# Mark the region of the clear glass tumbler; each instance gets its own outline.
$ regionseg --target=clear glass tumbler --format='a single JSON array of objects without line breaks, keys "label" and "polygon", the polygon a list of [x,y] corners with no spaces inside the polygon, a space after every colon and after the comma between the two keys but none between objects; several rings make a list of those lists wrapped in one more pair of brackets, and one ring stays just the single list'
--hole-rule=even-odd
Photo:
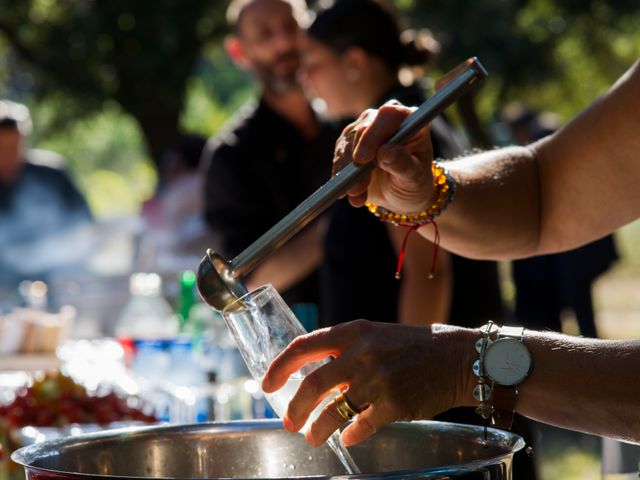
[{"label": "clear glass tumbler", "polygon": [[[248,368],[254,378],[261,382],[272,360],[295,338],[307,332],[273,286],[265,285],[245,295],[229,306],[223,312],[223,316],[236,341],[237,345]],[[293,374],[282,388],[273,393],[265,395],[275,412],[282,418],[285,414],[289,403],[305,376],[327,361],[309,363]],[[334,432],[328,443],[340,459],[349,473],[358,473],[357,467],[340,441],[338,432]],[[305,432],[326,406],[339,392],[336,391],[333,395],[328,395],[314,410],[301,431]]]}]

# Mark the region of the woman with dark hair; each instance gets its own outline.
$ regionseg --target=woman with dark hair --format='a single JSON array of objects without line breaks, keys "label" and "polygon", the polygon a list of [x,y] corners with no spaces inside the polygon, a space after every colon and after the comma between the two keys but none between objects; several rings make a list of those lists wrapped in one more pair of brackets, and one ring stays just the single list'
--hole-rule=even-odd
[{"label": "woman with dark hair", "polygon": [[[406,67],[422,66],[434,60],[439,51],[439,45],[425,29],[416,33],[413,29],[401,32],[398,20],[390,5],[374,0],[338,0],[318,11],[315,19],[306,32],[303,78],[316,94],[325,101],[328,114],[334,117],[354,117],[366,109],[387,98],[390,93],[404,93],[399,78],[400,71]],[[419,99],[423,99],[424,94],[421,86],[415,96]],[[316,70],[327,65],[334,69],[324,69],[316,75]]]},{"label": "woman with dark hair", "polygon": [[[421,324],[445,322],[477,328],[491,319],[504,318],[496,262],[470,260],[441,251],[434,257],[434,245],[418,235],[409,238],[401,280],[397,281],[394,274],[407,230],[381,221],[364,208],[354,209],[345,198],[334,206],[325,241],[325,262],[322,272],[322,293],[324,317],[333,325],[360,318],[379,321]],[[423,32],[401,31],[396,15],[389,5],[376,0],[338,0],[319,10],[304,39],[301,79],[306,88],[323,102],[326,114],[335,119],[352,119],[368,108],[376,107],[393,98],[407,105],[419,105],[425,100],[425,85],[419,81],[401,82],[401,73],[429,63],[437,53],[437,42]],[[451,159],[462,154],[465,144],[442,116],[432,121],[431,130],[434,158]],[[520,479],[536,479],[533,461],[522,454],[516,456],[514,469]],[[444,420],[478,424],[478,417],[472,409],[456,409],[438,418]],[[527,434],[526,427],[519,418],[514,428],[520,433]],[[439,260],[435,275],[431,275],[433,257]],[[435,228],[425,224],[424,229]]]}]

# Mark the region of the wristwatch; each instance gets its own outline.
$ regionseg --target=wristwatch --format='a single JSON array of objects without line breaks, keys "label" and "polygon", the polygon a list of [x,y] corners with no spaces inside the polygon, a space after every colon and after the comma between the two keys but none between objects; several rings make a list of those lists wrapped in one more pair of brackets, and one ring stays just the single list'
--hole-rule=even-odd
[{"label": "wristwatch", "polygon": [[495,384],[505,386],[518,386],[528,375],[532,365],[531,356],[524,342],[524,327],[499,327],[496,340],[488,344],[485,352],[483,366],[486,374]]},{"label": "wristwatch", "polygon": [[493,385],[492,393],[493,415],[493,422],[497,427],[510,428],[513,420],[519,385],[526,379],[532,369],[532,360],[531,355],[524,342],[524,327],[499,327],[496,339],[487,343],[482,361],[483,371],[487,378]]}]

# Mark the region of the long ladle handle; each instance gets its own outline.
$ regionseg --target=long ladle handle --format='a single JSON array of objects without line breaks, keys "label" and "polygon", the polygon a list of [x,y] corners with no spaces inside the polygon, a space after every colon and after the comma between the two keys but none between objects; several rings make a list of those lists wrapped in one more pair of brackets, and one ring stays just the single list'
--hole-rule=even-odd
[{"label": "long ladle handle", "polygon": [[[230,262],[230,273],[235,278],[241,278],[249,272],[267,256],[277,249],[308,224],[340,197],[347,192],[349,188],[374,169],[375,161],[363,165],[349,164],[306,199]],[[398,144],[403,143],[445,110],[452,103],[478,81],[487,76],[487,72],[476,57],[472,57],[460,66],[462,70],[404,120],[396,133],[388,142]]]}]

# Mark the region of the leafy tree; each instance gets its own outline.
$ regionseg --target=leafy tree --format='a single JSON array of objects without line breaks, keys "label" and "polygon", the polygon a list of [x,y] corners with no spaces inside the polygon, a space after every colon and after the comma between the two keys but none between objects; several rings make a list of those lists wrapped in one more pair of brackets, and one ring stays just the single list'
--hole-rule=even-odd
[{"label": "leafy tree", "polygon": [[29,76],[14,74],[11,80],[19,87],[24,84],[39,99],[58,94],[64,107],[57,112],[60,124],[102,109],[106,101],[114,100],[138,121],[152,159],[157,164],[164,149],[177,133],[189,79],[200,61],[203,44],[221,36],[225,28],[224,12],[227,3],[208,0],[137,0],[133,2],[122,0],[99,1],[93,0],[24,0],[20,2],[0,0],[0,32],[14,54],[16,70],[29,72]]},{"label": "leafy tree", "polygon": [[187,131],[194,132],[207,136],[218,131],[237,110],[251,97],[255,95],[256,91],[252,76],[234,66],[220,43],[212,42],[204,48],[196,74],[189,80],[186,101],[181,120],[182,127]]},{"label": "leafy tree", "polygon": [[[459,103],[460,114],[478,144],[486,146],[491,143],[487,135],[482,131],[476,110],[477,105],[486,121],[508,99],[528,97],[535,106],[566,107],[565,116],[569,116],[590,101],[624,71],[640,53],[640,45],[637,41],[640,16],[637,0],[449,0],[445,2],[432,0],[396,0],[396,4],[414,26],[431,28],[442,44],[442,55],[439,67],[445,71],[471,55],[477,55],[490,72],[490,77],[481,91],[464,96]],[[479,99],[478,105],[474,104],[475,96]]]}]

